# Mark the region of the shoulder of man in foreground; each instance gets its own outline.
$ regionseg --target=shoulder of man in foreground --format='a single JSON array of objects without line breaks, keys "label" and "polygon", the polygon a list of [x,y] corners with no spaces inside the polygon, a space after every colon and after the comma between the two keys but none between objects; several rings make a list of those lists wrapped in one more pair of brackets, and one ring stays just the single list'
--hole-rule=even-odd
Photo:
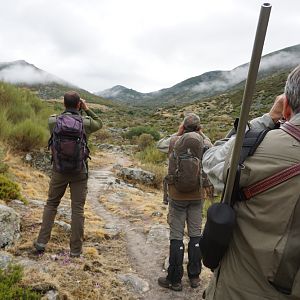
[{"label": "shoulder of man in foreground", "polygon": [[[227,157],[232,151],[235,139],[235,135],[230,136],[232,137],[222,139],[215,142],[214,146],[209,149],[204,153],[203,160],[203,167],[204,171],[208,176],[210,180],[214,186],[217,191],[222,191],[224,187],[224,168]],[[274,121],[269,112],[260,117],[253,119],[250,123],[251,129],[256,130],[263,130],[267,128],[273,129],[275,125]]]}]

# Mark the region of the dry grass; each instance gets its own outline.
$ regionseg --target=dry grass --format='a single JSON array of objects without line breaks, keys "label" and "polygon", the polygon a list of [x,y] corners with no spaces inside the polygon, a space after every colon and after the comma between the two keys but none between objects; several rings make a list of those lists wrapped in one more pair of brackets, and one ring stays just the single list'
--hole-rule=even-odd
[{"label": "dry grass", "polygon": [[[43,207],[29,203],[27,207],[20,207],[18,211],[21,217],[21,236],[16,246],[9,251],[25,264],[25,275],[22,280],[22,285],[31,287],[35,290],[43,291],[53,287],[59,291],[61,299],[100,299],[136,299],[131,293],[126,285],[118,280],[117,273],[129,273],[130,267],[127,256],[125,243],[121,236],[113,240],[106,240],[103,227],[104,223],[91,209],[87,202],[85,209],[85,237],[83,257],[76,259],[69,258],[69,234],[58,226],[54,225],[50,242],[48,243],[46,253],[40,257],[35,257],[31,255],[33,240],[37,237],[42,217]],[[44,201],[47,196],[49,177],[25,164],[19,156],[14,153],[8,153],[4,161],[9,165],[9,169],[21,187],[22,192],[26,197]],[[70,205],[69,193],[62,200],[62,205]],[[101,156],[95,158],[94,164],[101,162]]]}]

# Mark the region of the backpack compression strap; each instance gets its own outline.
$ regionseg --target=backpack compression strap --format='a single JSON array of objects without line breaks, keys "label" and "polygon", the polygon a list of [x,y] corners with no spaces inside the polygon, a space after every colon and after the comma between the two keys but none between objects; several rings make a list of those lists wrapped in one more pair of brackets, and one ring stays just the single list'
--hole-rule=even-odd
[{"label": "backpack compression strap", "polygon": [[[242,190],[246,201],[247,200],[281,183],[286,181],[291,178],[300,174],[300,162],[288,168],[283,170],[276,174],[266,178],[243,189]],[[287,122],[282,125],[281,129],[292,136],[300,142],[300,129],[296,126],[288,122]]]}]

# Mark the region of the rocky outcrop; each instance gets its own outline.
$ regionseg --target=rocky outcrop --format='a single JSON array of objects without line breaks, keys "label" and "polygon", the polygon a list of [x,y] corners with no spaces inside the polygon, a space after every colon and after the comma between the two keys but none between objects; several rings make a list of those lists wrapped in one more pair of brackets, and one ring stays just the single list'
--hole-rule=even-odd
[{"label": "rocky outcrop", "polygon": [[20,237],[20,218],[19,216],[14,209],[4,205],[0,205],[0,248],[5,248],[10,246],[14,244],[16,240]]},{"label": "rocky outcrop", "polygon": [[152,173],[141,169],[139,168],[128,168],[124,167],[123,169],[122,167],[118,173],[118,177],[119,176],[126,180],[131,180],[147,185],[153,185],[155,180],[155,174]]}]

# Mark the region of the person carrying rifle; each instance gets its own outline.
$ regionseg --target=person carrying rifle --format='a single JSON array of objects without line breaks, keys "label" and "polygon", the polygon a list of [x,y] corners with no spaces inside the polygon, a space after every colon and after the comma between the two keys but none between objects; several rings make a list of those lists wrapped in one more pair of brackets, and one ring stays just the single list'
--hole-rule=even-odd
[{"label": "person carrying rifle", "polygon": [[[285,87],[284,94],[277,97],[270,112],[250,122],[250,130],[256,130],[273,129],[267,132],[265,136],[256,149],[253,155],[247,157],[242,165],[239,186],[241,199],[235,203],[233,207],[236,212],[236,223],[229,247],[216,271],[204,296],[206,300],[253,300],[268,299],[293,300],[300,299],[300,191],[299,186],[300,176],[300,65],[288,75]],[[221,190],[224,184],[231,158],[232,148],[236,137],[232,136],[218,142],[203,155],[203,167],[209,178],[216,188]],[[287,120],[280,128],[274,130],[280,119]]]}]

